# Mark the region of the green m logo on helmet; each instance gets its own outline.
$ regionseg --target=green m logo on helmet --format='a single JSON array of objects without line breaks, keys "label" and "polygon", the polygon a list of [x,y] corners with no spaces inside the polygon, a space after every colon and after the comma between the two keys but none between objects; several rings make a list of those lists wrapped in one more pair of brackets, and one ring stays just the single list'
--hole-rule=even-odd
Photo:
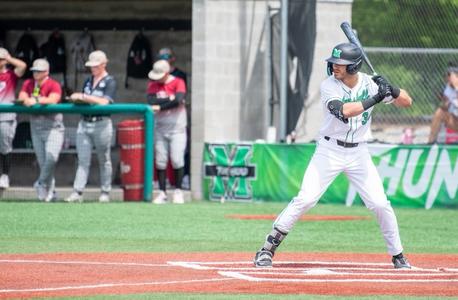
[{"label": "green m logo on helmet", "polygon": [[342,50],[338,49],[339,48],[334,48],[332,53],[332,57],[339,58],[341,57]]},{"label": "green m logo on helmet", "polygon": [[237,144],[233,145],[223,144],[208,144],[208,151],[211,161],[205,162],[204,173],[204,177],[211,179],[209,198],[218,200],[223,197],[226,199],[251,200],[253,194],[250,181],[256,177],[256,166],[250,163],[253,153],[253,146],[250,144]]}]

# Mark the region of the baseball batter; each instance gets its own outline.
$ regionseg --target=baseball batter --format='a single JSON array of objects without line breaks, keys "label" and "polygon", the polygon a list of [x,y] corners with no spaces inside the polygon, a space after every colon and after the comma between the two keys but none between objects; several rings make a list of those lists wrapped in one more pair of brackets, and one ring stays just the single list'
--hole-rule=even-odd
[{"label": "baseball batter", "polygon": [[[11,56],[5,48],[0,48],[0,103],[4,104],[13,103],[16,98],[15,95],[15,91],[18,79],[24,74],[27,66],[25,62]],[[17,123],[15,113],[0,113],[0,169],[1,173],[0,180],[0,188],[10,188],[9,172],[11,163],[11,156],[13,140],[15,135]],[[8,68],[8,65],[12,65],[14,69]]]},{"label": "baseball batter", "polygon": [[[109,195],[111,189],[112,177],[111,144],[113,133],[112,121],[109,115],[83,115],[78,125],[77,131],[76,142],[78,161],[78,166],[73,186],[74,192],[64,200],[68,202],[83,202],[83,192],[86,186],[90,169],[92,149],[94,146],[96,152],[100,170],[100,175],[101,193],[99,197],[99,202],[110,202]],[[116,87],[116,81],[106,70],[108,59],[103,51],[98,50],[91,53],[88,60],[85,65],[91,69],[91,75],[84,83],[82,93],[74,93],[69,97],[73,100],[77,100],[91,104],[107,105],[114,102]]]},{"label": "baseball batter", "polygon": [[305,172],[300,191],[280,214],[274,223],[272,231],[268,234],[263,246],[256,254],[254,261],[256,267],[271,267],[275,250],[290,231],[301,215],[313,207],[332,182],[343,171],[359,193],[367,208],[373,211],[378,222],[388,250],[395,268],[410,268],[410,264],[404,256],[395,214],[385,194],[381,180],[373,163],[366,143],[371,123],[371,114],[375,105],[381,102],[390,103],[398,107],[411,107],[412,101],[407,92],[392,85],[384,78],[380,76],[371,77],[364,73],[358,72],[362,65],[362,52],[358,47],[350,43],[343,43],[334,47],[331,56],[327,59],[328,65],[328,73],[333,74],[322,82],[320,89],[323,108],[325,116],[323,124],[319,134],[316,150]]},{"label": "baseball batter", "polygon": [[[54,175],[54,171],[64,140],[64,132],[63,115],[60,113],[54,114],[31,115],[30,120],[32,143],[40,169],[39,179],[34,184],[39,200],[48,202],[53,200],[55,183]],[[23,85],[18,98],[23,101],[25,106],[31,106],[37,104],[55,104],[60,102],[62,93],[60,84],[49,76],[50,64],[44,59],[38,59],[33,62],[33,66],[29,69],[33,72],[33,79],[26,80]]]},{"label": "baseball batter", "polygon": [[187,139],[186,131],[187,121],[185,103],[184,105],[186,89],[185,82],[181,79],[170,74],[170,64],[165,60],[159,60],[153,64],[153,69],[148,75],[151,80],[148,84],[147,91],[147,98],[148,102],[156,112],[155,117],[155,140],[156,166],[158,177],[160,192],[152,203],[159,204],[166,203],[167,199],[166,190],[166,170],[169,156],[170,156],[175,177],[175,190],[172,199],[173,203],[180,204],[184,203],[184,198],[181,190],[181,186],[184,173],[184,157]]}]

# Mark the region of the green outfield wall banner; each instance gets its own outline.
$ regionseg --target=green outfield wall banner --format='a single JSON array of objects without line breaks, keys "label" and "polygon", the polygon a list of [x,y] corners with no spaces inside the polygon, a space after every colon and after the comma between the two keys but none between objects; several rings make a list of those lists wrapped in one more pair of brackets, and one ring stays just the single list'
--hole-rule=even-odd
[{"label": "green outfield wall banner", "polygon": [[[315,144],[274,144],[240,143],[206,143],[204,149],[204,164],[203,189],[205,198],[211,200],[250,201],[254,200],[271,201],[289,201],[298,193],[302,180],[303,174],[315,150]],[[383,181],[386,193],[393,206],[430,207],[458,207],[458,145],[400,145],[370,144],[369,148],[374,162]],[[345,176],[341,173],[336,179],[321,199],[320,203],[344,203],[349,206],[355,203],[361,203],[360,197]]]}]

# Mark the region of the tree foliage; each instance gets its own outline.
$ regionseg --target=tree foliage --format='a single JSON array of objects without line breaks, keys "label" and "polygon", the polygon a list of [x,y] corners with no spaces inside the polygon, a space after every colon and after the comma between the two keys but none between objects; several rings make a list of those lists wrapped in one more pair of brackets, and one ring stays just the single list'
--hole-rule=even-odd
[{"label": "tree foliage", "polygon": [[364,46],[371,47],[402,47],[425,48],[458,48],[458,0],[354,0],[352,11],[352,26],[357,30],[359,38]]}]

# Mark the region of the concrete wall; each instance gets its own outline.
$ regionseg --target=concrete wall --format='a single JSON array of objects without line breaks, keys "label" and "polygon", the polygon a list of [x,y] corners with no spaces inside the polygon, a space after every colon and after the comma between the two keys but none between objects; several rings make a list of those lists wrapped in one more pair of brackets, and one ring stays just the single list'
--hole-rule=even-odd
[{"label": "concrete wall", "polygon": [[193,81],[192,146],[192,189],[194,198],[201,198],[202,155],[204,142],[253,140],[265,137],[268,119],[268,105],[266,97],[265,68],[265,18],[267,14],[267,1],[199,0],[193,0],[193,66]]}]

